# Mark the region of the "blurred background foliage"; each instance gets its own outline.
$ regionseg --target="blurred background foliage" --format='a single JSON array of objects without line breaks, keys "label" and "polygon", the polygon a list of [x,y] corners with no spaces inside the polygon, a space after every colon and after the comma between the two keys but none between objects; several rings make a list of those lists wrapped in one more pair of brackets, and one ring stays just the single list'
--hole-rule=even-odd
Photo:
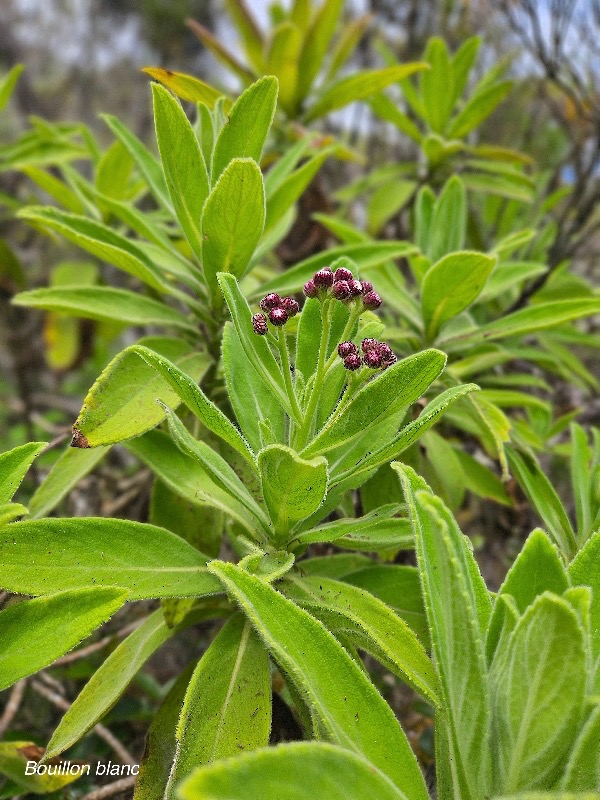
[{"label": "blurred background foliage", "polygon": [[[493,66],[495,81],[512,81],[511,90],[468,143],[520,150],[528,156],[522,184],[534,199],[521,226],[510,217],[523,212],[509,197],[488,197],[470,213],[468,238],[484,251],[501,236],[499,219],[508,219],[508,229],[545,224],[546,245],[537,241],[551,271],[540,274],[514,300],[515,311],[543,288],[546,300],[567,298],[581,280],[598,285],[600,265],[600,0],[349,0],[342,5],[343,34],[356,29],[355,50],[340,75],[421,59],[431,36],[440,36],[453,54],[470,36],[482,38],[472,80],[475,84]],[[114,138],[98,114],[114,114],[153,149],[154,134],[148,77],[140,71],[147,64],[189,73],[236,95],[245,83],[215,58],[189,18],[214,35],[238,60],[245,60],[224,0],[2,0],[0,11],[0,79],[19,62],[26,65],[10,101],[0,116],[0,148],[6,148],[33,124],[70,121],[88,126],[104,149]],[[101,277],[119,286],[119,275],[113,268],[82,259],[82,252],[61,239],[44,236],[14,217],[21,204],[51,201],[23,172],[6,168],[0,176],[0,451],[35,440],[66,442],[89,386],[115,353],[138,337],[124,326],[69,318],[9,305],[14,294],[28,287],[68,284],[73,271],[93,285]],[[299,201],[299,219],[276,250],[281,264],[292,264],[335,243],[329,229],[311,216],[339,214],[380,239],[410,239],[412,221],[405,208],[389,208],[386,181],[426,180],[439,190],[453,170],[465,172],[464,162],[451,161],[440,166],[422,159],[422,148],[377,104],[357,103],[316,121],[314,129],[341,142],[352,157],[327,160]],[[487,534],[474,540],[489,584],[497,586],[523,539],[539,518],[513,481],[506,486],[508,506],[469,500],[459,511],[466,530]],[[100,470],[85,478],[68,498],[67,515],[147,516],[150,478],[123,448],[114,448]],[[196,643],[183,642],[138,677],[135,691],[118,703],[108,721],[134,752],[139,751],[149,713]],[[574,339],[572,346],[587,370],[578,382],[554,375],[549,391],[557,418],[578,412],[577,421],[586,427],[600,425],[600,401],[593,382],[600,374],[597,351]],[[53,688],[37,681],[36,704],[24,703],[20,726],[43,743],[60,713],[47,697]],[[544,469],[573,513],[574,504],[564,465],[570,442],[563,430],[552,454],[539,455]],[[249,5],[264,33],[285,16],[280,5],[253,1]],[[96,652],[89,661],[63,665],[65,680],[79,680],[91,673],[99,658]],[[30,491],[58,452],[45,454],[29,475]],[[407,701],[400,690],[388,687],[382,676],[382,687],[397,710]],[[533,506],[543,505],[533,479],[527,493]],[[584,333],[598,335],[599,321],[586,319]],[[435,433],[427,443],[432,451],[445,445]],[[430,733],[431,725],[423,715],[413,723]],[[90,179],[91,163],[81,160],[82,173]],[[512,470],[524,474],[526,466],[513,459]],[[403,105],[418,128],[426,125]],[[527,186],[530,174],[535,173],[535,185]]]}]

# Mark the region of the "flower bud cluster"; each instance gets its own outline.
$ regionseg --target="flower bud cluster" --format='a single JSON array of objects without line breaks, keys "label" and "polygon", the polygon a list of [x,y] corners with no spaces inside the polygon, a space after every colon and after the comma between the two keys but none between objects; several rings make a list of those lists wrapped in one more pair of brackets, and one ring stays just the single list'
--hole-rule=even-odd
[{"label": "flower bud cluster", "polygon": [[354,371],[358,369],[363,364],[371,369],[385,369],[395,363],[397,359],[391,349],[386,343],[370,338],[364,338],[361,344],[360,350],[353,342],[349,341],[343,342],[338,345],[338,354],[343,361],[344,366],[347,370]]},{"label": "flower bud cluster", "polygon": [[266,335],[268,331],[268,322],[274,326],[279,327],[283,326],[288,320],[299,312],[299,306],[296,300],[291,297],[286,297],[282,298],[276,293],[268,293],[260,302],[260,307],[264,313],[257,313],[252,316],[252,323],[254,332],[258,335]]},{"label": "flower bud cluster", "polygon": [[324,267],[316,272],[313,276],[304,286],[303,290],[306,297],[322,299],[329,296],[346,303],[351,302],[358,298],[362,298],[362,305],[364,309],[374,310],[380,306],[382,301],[378,294],[374,291],[371,283],[367,281],[361,281],[354,278],[353,274],[348,268],[340,267],[334,271],[329,267]]}]

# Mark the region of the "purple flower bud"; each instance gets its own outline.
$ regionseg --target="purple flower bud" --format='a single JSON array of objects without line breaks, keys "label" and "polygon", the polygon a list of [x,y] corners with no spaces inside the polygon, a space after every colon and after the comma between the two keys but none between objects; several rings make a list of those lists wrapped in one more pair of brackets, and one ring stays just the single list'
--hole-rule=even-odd
[{"label": "purple flower bud", "polygon": [[381,367],[383,359],[381,352],[379,348],[374,348],[367,350],[364,356],[364,362],[369,368],[373,369],[377,369]]},{"label": "purple flower bud", "polygon": [[365,353],[372,349],[378,349],[380,345],[379,341],[373,338],[366,338],[362,340],[361,347],[364,353]]},{"label": "purple flower bud", "polygon": [[336,280],[333,285],[333,294],[336,299],[343,301],[350,298],[351,294],[350,287],[347,281],[343,280]]},{"label": "purple flower bud", "polygon": [[346,268],[341,267],[336,270],[334,276],[334,281],[344,281],[348,282],[353,280],[353,274],[350,270]]},{"label": "purple flower bud", "polygon": [[318,294],[318,290],[315,284],[314,280],[310,279],[309,281],[304,284],[303,291],[305,296],[309,298],[315,298]]},{"label": "purple flower bud", "polygon": [[299,304],[294,298],[290,297],[284,297],[281,301],[281,306],[287,313],[289,318],[295,316],[299,311]]},{"label": "purple flower bud", "polygon": [[266,317],[263,313],[258,313],[252,316],[252,323],[254,332],[258,335],[266,335],[268,330],[267,321]]},{"label": "purple flower bud", "polygon": [[272,309],[269,313],[269,319],[271,323],[275,326],[282,326],[286,323],[288,319],[288,315],[287,311],[282,307]]},{"label": "purple flower bud", "polygon": [[394,353],[390,353],[390,355],[386,356],[384,354],[382,361],[382,367],[385,369],[391,366],[395,363],[396,363],[397,359]]},{"label": "purple flower bud", "polygon": [[381,342],[383,343],[379,343],[379,350],[384,360],[394,355],[391,349],[388,344]]},{"label": "purple flower bud", "polygon": [[362,295],[363,291],[361,282],[357,280],[353,280],[349,281],[350,294],[355,297]]},{"label": "purple flower bud", "polygon": [[332,271],[329,267],[325,267],[314,274],[313,279],[315,285],[319,288],[327,288],[331,287],[334,281],[334,276]]},{"label": "purple flower bud", "polygon": [[345,341],[338,345],[338,352],[339,356],[343,359],[347,358],[350,355],[358,355],[358,351],[356,346],[353,342],[349,341]]},{"label": "purple flower bud", "polygon": [[354,371],[360,368],[362,361],[359,355],[357,353],[348,355],[343,361],[344,366],[347,370]]},{"label": "purple flower bud", "polygon": [[270,293],[265,296],[260,302],[260,306],[263,311],[267,312],[272,309],[279,307],[281,304],[281,297],[276,293]]},{"label": "purple flower bud", "polygon": [[362,294],[366,294],[372,291],[373,290],[373,286],[371,282],[367,281],[361,281],[362,289]]},{"label": "purple flower bud", "polygon": [[380,296],[374,291],[371,291],[363,296],[363,304],[364,308],[372,310],[376,309],[380,307],[382,303]]}]

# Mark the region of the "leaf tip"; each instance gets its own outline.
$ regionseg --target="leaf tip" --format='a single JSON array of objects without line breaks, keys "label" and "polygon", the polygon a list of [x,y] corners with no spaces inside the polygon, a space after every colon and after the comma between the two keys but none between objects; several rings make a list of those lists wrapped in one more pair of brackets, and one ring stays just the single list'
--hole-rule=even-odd
[{"label": "leaf tip", "polygon": [[75,448],[84,449],[89,449],[90,445],[86,436],[77,428],[73,426],[73,434],[70,446]]}]

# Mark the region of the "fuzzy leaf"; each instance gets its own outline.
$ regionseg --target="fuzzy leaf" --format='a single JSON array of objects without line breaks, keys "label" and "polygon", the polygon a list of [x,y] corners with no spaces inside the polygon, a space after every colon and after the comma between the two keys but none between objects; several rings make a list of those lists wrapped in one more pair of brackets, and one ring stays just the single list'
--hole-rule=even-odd
[{"label": "fuzzy leaf", "polygon": [[393,365],[367,384],[338,412],[334,412],[324,427],[303,451],[304,457],[324,453],[341,445],[348,446],[357,438],[364,435],[371,427],[381,423],[384,418],[392,416],[416,401],[443,370],[447,359],[442,352],[431,349],[411,356]]},{"label": "fuzzy leaf", "polygon": [[490,599],[471,552],[453,517],[410,467],[394,463],[394,467],[400,476],[414,527],[418,563],[433,652],[440,679],[444,714],[439,716],[436,725],[443,726],[448,745],[445,756],[453,765],[451,786],[455,795],[463,800],[479,798],[485,793],[490,781],[489,740],[490,713],[483,636],[490,610]]},{"label": "fuzzy leaf", "polygon": [[15,296],[12,302],[16,305],[42,309],[94,320],[117,322],[124,325],[150,325],[172,327],[196,334],[197,326],[180,314],[163,303],[148,297],[125,290],[108,287],[95,287],[44,288],[23,292]]},{"label": "fuzzy leaf", "polygon": [[22,445],[0,454],[0,503],[4,504],[9,502],[17,490],[34,460],[46,447],[46,442],[33,442]]},{"label": "fuzzy leaf", "polygon": [[[176,408],[181,401],[180,395],[164,377],[133,348],[127,348],[119,353],[102,372],[88,393],[73,428],[86,438],[88,447],[113,444],[138,436],[153,428],[165,419],[165,410],[156,401]],[[192,353],[184,341],[169,339],[147,339],[142,346],[147,347],[160,356],[168,358],[186,374],[190,382],[198,381],[210,366],[210,358],[206,353]]]},{"label": "fuzzy leaf", "polygon": [[303,459],[293,449],[280,445],[271,445],[258,453],[258,467],[264,500],[269,512],[277,537],[285,537],[296,522],[308,517],[317,510],[324,500],[327,490],[327,461],[323,458]]},{"label": "fuzzy leaf", "polygon": [[426,335],[431,342],[443,325],[468,307],[476,298],[483,288],[496,263],[497,258],[474,252],[463,251],[444,256],[426,272],[421,289],[423,319],[426,327]]},{"label": "fuzzy leaf", "polygon": [[203,234],[202,259],[204,275],[214,295],[218,290],[217,273],[230,273],[239,278],[245,273],[263,231],[265,215],[265,201],[262,175],[256,162],[248,158],[236,158],[230,162],[221,174],[207,199],[202,216],[202,230]]},{"label": "fuzzy leaf", "polygon": [[492,745],[494,750],[495,780],[497,791],[510,792],[552,788],[563,772],[567,756],[580,726],[586,687],[586,663],[582,630],[574,611],[566,601],[553,594],[545,593],[536,599],[519,621],[509,640],[497,654],[490,673],[494,727]]},{"label": "fuzzy leaf", "polygon": [[240,754],[268,744],[271,725],[271,685],[268,655],[257,634],[242,614],[236,614],[226,623],[199,662],[189,683],[176,730],[177,749],[166,793],[167,799],[179,796],[174,790],[176,784],[198,766]]},{"label": "fuzzy leaf", "polygon": [[219,592],[218,584],[206,571],[206,557],[186,542],[167,530],[143,523],[124,520],[95,518],[79,518],[67,519],[51,518],[16,523],[0,532],[0,586],[12,592],[35,595],[73,589],[120,586],[127,590],[129,599],[194,596]]},{"label": "fuzzy leaf", "polygon": [[171,93],[154,82],[152,88],[156,135],[167,186],[175,212],[190,246],[198,258],[202,259],[202,236],[200,224],[203,206],[209,191],[209,180],[206,165],[193,129],[179,102],[174,98]]},{"label": "fuzzy leaf", "polygon": [[273,748],[264,749],[197,770],[190,775],[180,787],[180,796],[186,800],[257,800],[311,800],[325,798],[329,800],[363,800],[368,797],[384,800],[413,800],[411,796],[396,788],[393,783],[365,759],[345,749],[322,742],[296,742]]},{"label": "fuzzy leaf", "polygon": [[414,755],[402,730],[389,707],[362,671],[332,635],[318,621],[283,597],[269,585],[233,565],[214,561],[210,568],[245,612],[276,660],[295,685],[309,700],[326,736],[347,749],[360,754],[382,772],[412,800],[427,800],[428,794]]},{"label": "fuzzy leaf", "polygon": [[276,109],[278,86],[276,78],[270,75],[260,79],[241,94],[229,112],[227,122],[221,130],[214,148],[211,179],[214,184],[231,161],[236,158],[248,158],[260,163],[261,153]]},{"label": "fuzzy leaf", "polygon": [[149,657],[172,635],[173,631],[166,626],[162,610],[158,609],[150,616],[112,652],[101,666],[97,669],[64,716],[54,732],[46,750],[45,759],[57,756],[76,742],[108,712]]},{"label": "fuzzy leaf", "polygon": [[369,653],[416,690],[434,706],[440,705],[438,679],[433,666],[422,645],[407,624],[381,601],[363,589],[338,581],[318,576],[311,578],[288,578],[285,584],[286,595],[308,610],[335,633],[342,633],[359,647]]},{"label": "fuzzy leaf", "polygon": [[[0,612],[0,639],[3,643],[0,655],[0,690],[8,687],[20,679],[48,666],[71,649],[106,621],[128,598],[128,591],[112,586],[97,586],[92,589],[88,588],[62,592],[17,603]],[[16,522],[11,530],[22,524]]]}]

